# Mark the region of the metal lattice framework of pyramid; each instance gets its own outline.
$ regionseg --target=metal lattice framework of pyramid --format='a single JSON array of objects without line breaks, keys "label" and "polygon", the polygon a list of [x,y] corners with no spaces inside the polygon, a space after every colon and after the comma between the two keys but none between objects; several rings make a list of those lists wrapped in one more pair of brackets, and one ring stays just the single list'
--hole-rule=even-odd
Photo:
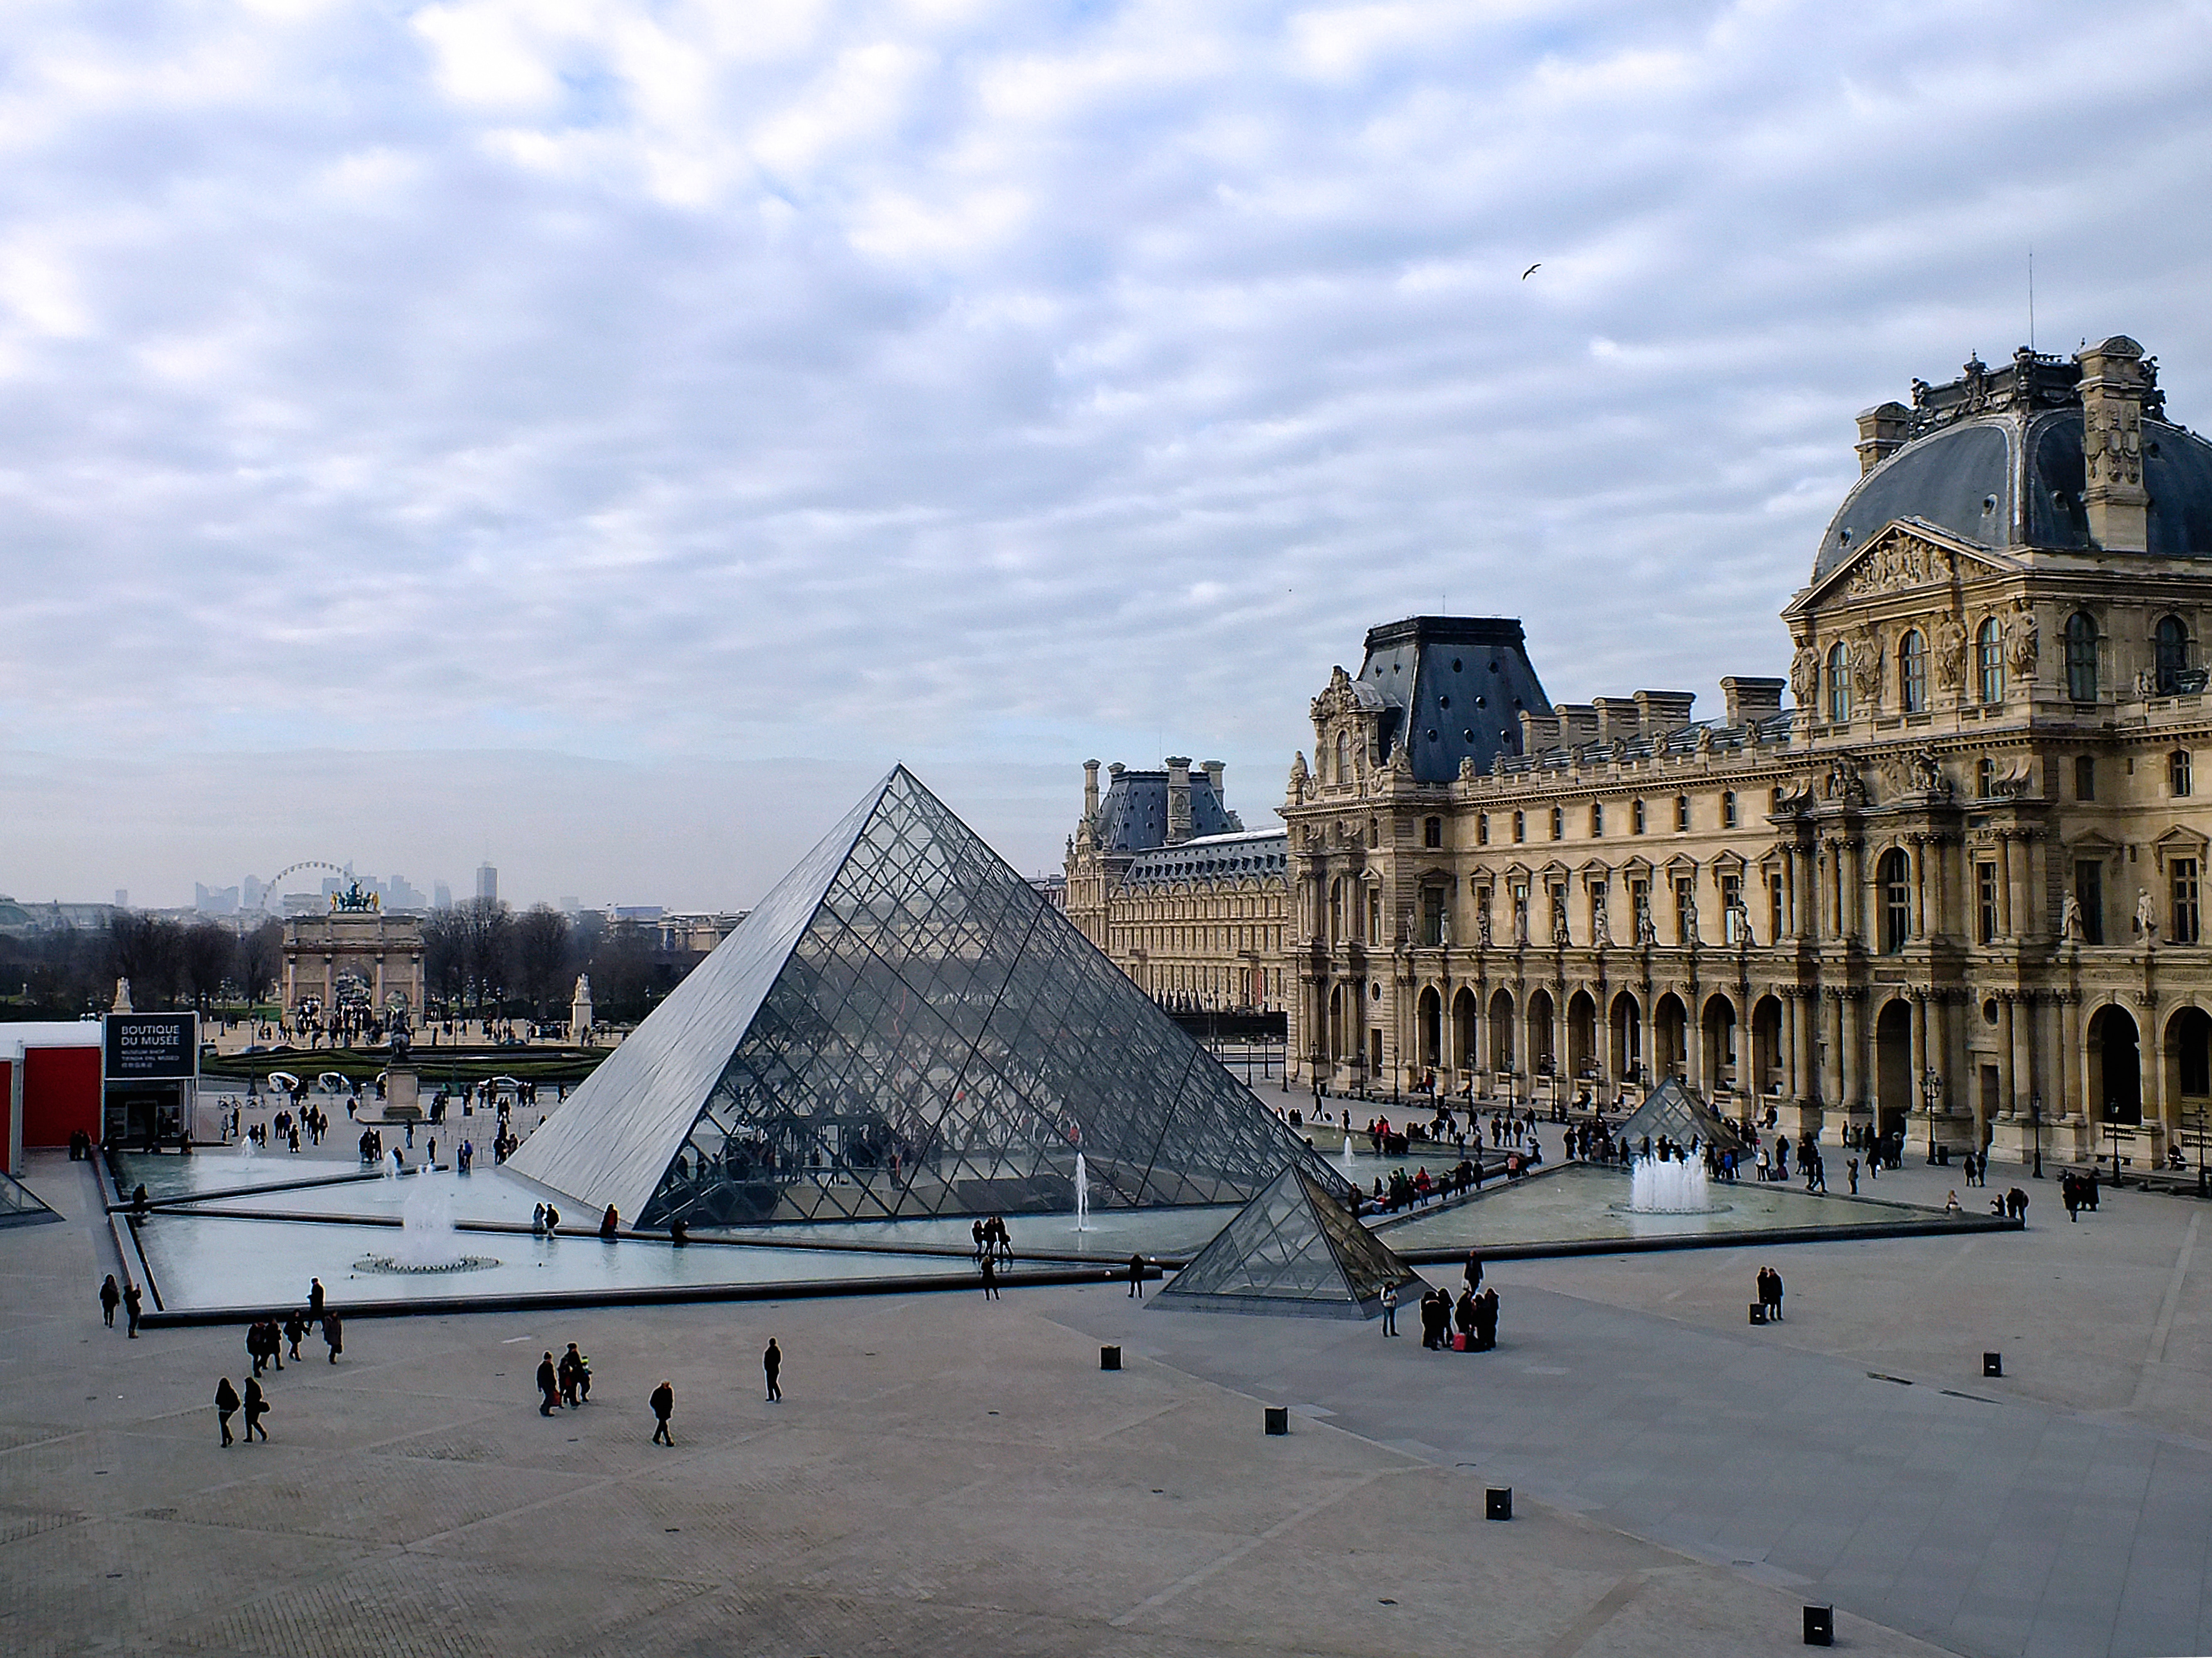
[{"label": "metal lattice framework of pyramid", "polygon": [[632,1223],[649,1228],[1073,1210],[1076,1154],[1084,1153],[1091,1206],[1103,1209],[1244,1202],[1301,1159],[1335,1180],[1297,1139],[903,767],[894,768],[525,1144],[508,1167],[595,1212],[611,1203]]},{"label": "metal lattice framework of pyramid", "polygon": [[1417,1273],[1359,1223],[1339,1193],[1320,1181],[1302,1164],[1285,1168],[1161,1291],[1160,1303],[1198,1309],[1288,1312],[1353,1317],[1371,1315],[1386,1288],[1428,1287]]},{"label": "metal lattice framework of pyramid", "polygon": [[1669,1078],[1648,1094],[1644,1102],[1614,1131],[1616,1139],[1635,1143],[1647,1134],[1656,1144],[1663,1136],[1679,1146],[1712,1145],[1724,1151],[1742,1149],[1745,1142],[1740,1132],[1679,1078]]}]

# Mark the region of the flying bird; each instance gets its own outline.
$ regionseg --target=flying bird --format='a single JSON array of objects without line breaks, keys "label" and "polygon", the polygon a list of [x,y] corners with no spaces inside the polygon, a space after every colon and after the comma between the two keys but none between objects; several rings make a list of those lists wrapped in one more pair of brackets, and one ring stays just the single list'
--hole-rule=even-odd
[{"label": "flying bird", "polygon": [[1540,268],[1540,262],[1530,264],[1522,275],[1521,280],[1524,281],[1538,269]]}]

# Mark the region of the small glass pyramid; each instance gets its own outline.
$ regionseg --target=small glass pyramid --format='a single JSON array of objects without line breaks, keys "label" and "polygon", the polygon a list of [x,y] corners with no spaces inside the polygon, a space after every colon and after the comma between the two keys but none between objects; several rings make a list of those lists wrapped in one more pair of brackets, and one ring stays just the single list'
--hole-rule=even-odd
[{"label": "small glass pyramid", "polygon": [[869,793],[528,1141],[509,1166],[536,1182],[646,1226],[1072,1211],[1076,1154],[1085,1154],[1091,1206],[1102,1209],[1244,1202],[1307,1148],[902,766]]},{"label": "small glass pyramid", "polygon": [[1341,1198],[1298,1163],[1284,1169],[1162,1291],[1161,1301],[1196,1308],[1311,1313],[1346,1316],[1370,1316],[1386,1288],[1428,1290],[1418,1275],[1358,1222]]},{"label": "small glass pyramid", "polygon": [[1678,1146],[1714,1145],[1723,1151],[1741,1149],[1746,1143],[1738,1130],[1679,1078],[1670,1078],[1649,1093],[1644,1102],[1614,1131],[1615,1139],[1637,1145],[1647,1134],[1656,1145],[1662,1135]]}]

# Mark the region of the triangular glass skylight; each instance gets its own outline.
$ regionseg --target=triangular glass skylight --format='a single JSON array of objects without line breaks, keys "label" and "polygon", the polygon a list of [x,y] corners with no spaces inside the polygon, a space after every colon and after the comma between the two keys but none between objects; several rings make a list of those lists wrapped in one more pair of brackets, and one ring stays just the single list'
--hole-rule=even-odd
[{"label": "triangular glass skylight", "polygon": [[1374,1310],[1385,1288],[1426,1287],[1418,1275],[1358,1221],[1340,1195],[1316,1181],[1304,1165],[1292,1165],[1255,1197],[1163,1291],[1161,1298],[1173,1303],[1363,1316]]},{"label": "triangular glass skylight", "polygon": [[1715,1145],[1723,1150],[1741,1150],[1745,1143],[1740,1133],[1679,1078],[1670,1078],[1651,1090],[1643,1103],[1615,1131],[1615,1137],[1638,1148],[1647,1135],[1656,1145],[1662,1135],[1677,1146]]},{"label": "triangular glass skylight", "polygon": [[542,1184],[647,1226],[1073,1210],[1076,1153],[1085,1154],[1091,1205],[1104,1208],[1243,1202],[1306,1150],[1295,1137],[905,768],[895,768],[526,1144],[512,1166]]}]

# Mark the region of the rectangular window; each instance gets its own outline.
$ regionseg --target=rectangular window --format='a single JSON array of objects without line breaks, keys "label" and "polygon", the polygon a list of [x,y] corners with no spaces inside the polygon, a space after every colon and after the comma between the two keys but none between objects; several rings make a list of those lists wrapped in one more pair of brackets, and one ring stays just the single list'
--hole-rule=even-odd
[{"label": "rectangular window", "polygon": [[1381,944],[1382,921],[1382,906],[1379,889],[1370,888],[1366,892],[1366,940],[1370,945]]},{"label": "rectangular window", "polygon": [[2074,870],[2074,894],[2079,909],[2081,942],[2091,944],[2101,944],[2105,942],[2103,923],[2102,867],[2100,861],[2086,860],[2075,863]]},{"label": "rectangular window", "polygon": [[1549,816],[1550,839],[1555,841],[1564,839],[1564,809],[1556,806],[1551,809]]},{"label": "rectangular window", "polygon": [[2096,768],[2094,757],[2084,755],[2076,757],[2075,763],[2075,790],[2078,801],[2091,802],[2096,799]]},{"label": "rectangular window", "polygon": [[1513,841],[1517,844],[1525,841],[1525,812],[1516,810],[1512,816]]},{"label": "rectangular window", "polygon": [[1477,844],[1486,846],[1490,843],[1490,831],[1488,817],[1486,813],[1478,815],[1476,821]]},{"label": "rectangular window", "polygon": [[1694,878],[1685,877],[1675,879],[1674,889],[1678,943],[1686,945],[1697,941],[1694,890]]},{"label": "rectangular window", "polygon": [[1422,890],[1421,941],[1424,945],[1433,947],[1443,944],[1444,909],[1444,895],[1442,888],[1430,887]]},{"label": "rectangular window", "polygon": [[1737,804],[1735,793],[1732,791],[1724,793],[1722,804],[1722,814],[1723,827],[1735,828],[1738,823]]},{"label": "rectangular window", "polygon": [[2191,758],[2189,750],[2177,750],[2168,756],[2168,779],[2170,793],[2176,798],[2188,797],[2191,792]]},{"label": "rectangular window", "polygon": [[1777,873],[1770,875],[1768,881],[1770,919],[1769,942],[1779,940],[1784,934],[1784,891],[1783,877]]},{"label": "rectangular window", "polygon": [[1633,802],[1632,811],[1632,834],[1640,835],[1646,833],[1647,824],[1646,805],[1643,799],[1638,799]]},{"label": "rectangular window", "polygon": [[1440,848],[1443,844],[1443,821],[1441,817],[1433,816],[1424,819],[1424,845],[1430,848]]},{"label": "rectangular window", "polygon": [[2195,944],[2200,938],[2198,878],[2197,861],[2193,859],[2176,859],[2171,863],[2171,915],[2170,935],[2173,944]]},{"label": "rectangular window", "polygon": [[1987,862],[1978,862],[1975,865],[1978,902],[1978,939],[1984,944],[1993,943],[1999,935],[2000,920],[1997,865]]},{"label": "rectangular window", "polygon": [[1590,807],[1589,823],[1589,832],[1592,838],[1602,838],[1604,832],[1604,808],[1601,803],[1593,803]]},{"label": "rectangular window", "polygon": [[1641,934],[1644,923],[1650,919],[1650,898],[1649,881],[1632,878],[1628,884],[1631,913],[1637,932],[1635,942],[1644,943]]},{"label": "rectangular window", "polygon": [[1734,874],[1723,874],[1721,883],[1726,943],[1732,944],[1746,942],[1742,935],[1743,917],[1741,877]]},{"label": "rectangular window", "polygon": [[1675,803],[1675,828],[1678,832],[1688,832],[1691,827],[1691,805],[1689,796],[1677,796]]}]

